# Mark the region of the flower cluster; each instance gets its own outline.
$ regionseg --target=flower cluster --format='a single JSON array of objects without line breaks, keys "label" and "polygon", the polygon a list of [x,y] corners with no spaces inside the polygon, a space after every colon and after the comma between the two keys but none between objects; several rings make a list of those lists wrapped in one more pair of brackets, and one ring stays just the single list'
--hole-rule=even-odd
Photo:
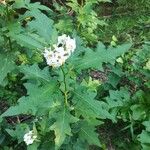
[{"label": "flower cluster", "polygon": [[34,130],[30,131],[29,132],[25,134],[23,138],[24,138],[24,142],[28,145],[32,144],[37,137],[34,133],[33,131]]},{"label": "flower cluster", "polygon": [[70,57],[71,53],[73,53],[76,47],[76,41],[65,34],[62,34],[64,35],[58,37],[58,43],[55,45],[53,45],[53,49],[49,48],[45,48],[44,55],[45,58],[48,65],[54,67],[59,67],[64,64],[66,60]]}]

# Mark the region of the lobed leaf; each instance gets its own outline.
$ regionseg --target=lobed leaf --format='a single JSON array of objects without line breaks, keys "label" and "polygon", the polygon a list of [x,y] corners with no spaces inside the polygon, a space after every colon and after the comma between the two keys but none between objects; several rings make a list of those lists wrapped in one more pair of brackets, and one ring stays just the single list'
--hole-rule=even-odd
[{"label": "lobed leaf", "polygon": [[67,135],[71,136],[72,135],[71,130],[70,124],[73,123],[77,122],[78,120],[78,119],[71,115],[67,108],[64,105],[60,111],[59,111],[55,117],[56,121],[55,122],[50,128],[52,130],[54,130],[55,134],[55,143],[56,149],[60,149],[59,148],[63,143],[66,138]]},{"label": "lobed leaf", "polygon": [[73,102],[75,106],[75,111],[76,109],[77,114],[83,116],[85,118],[90,118],[88,117],[95,118],[107,119],[106,118],[112,119],[112,118],[108,111],[107,104],[102,101],[99,101],[95,99],[96,95],[96,93],[95,92],[85,91],[81,88],[78,88],[78,90],[75,90],[74,93]]},{"label": "lobed leaf", "polygon": [[26,88],[28,91],[28,96],[24,96],[19,99],[18,101],[18,105],[14,106],[12,106],[1,115],[1,117],[12,116],[23,114],[30,114],[35,115],[40,108],[43,107],[47,107],[47,106],[51,107],[54,103],[53,104],[53,99],[52,95],[56,90],[56,86],[55,82],[52,81],[51,84],[47,84],[41,87],[39,87],[36,85],[29,83],[25,84]]},{"label": "lobed leaf", "polygon": [[37,64],[33,64],[32,66],[27,65],[23,65],[19,67],[21,72],[24,73],[25,77],[24,75],[23,79],[27,79],[38,80],[36,81],[40,80],[48,82],[52,81],[51,80],[49,72],[48,67],[46,67],[42,70],[39,68]]},{"label": "lobed leaf", "polygon": [[120,56],[121,55],[127,51],[128,51],[131,46],[131,44],[124,44],[120,46],[118,46],[114,48],[115,47],[109,47],[107,50],[106,48],[102,43],[98,43],[98,45],[95,51],[91,50],[92,49],[87,49],[84,54],[83,57],[79,58],[78,61],[75,62],[75,68],[79,69],[80,70],[86,69],[90,68],[99,70],[103,70],[102,64],[105,63],[109,63],[114,64],[116,59],[116,57]]},{"label": "lobed leaf", "polygon": [[91,145],[96,145],[100,147],[101,147],[101,144],[98,138],[98,135],[95,130],[96,130],[95,125],[94,126],[91,122],[91,124],[85,121],[80,125],[82,125],[79,133],[79,138],[83,140],[85,140]]}]

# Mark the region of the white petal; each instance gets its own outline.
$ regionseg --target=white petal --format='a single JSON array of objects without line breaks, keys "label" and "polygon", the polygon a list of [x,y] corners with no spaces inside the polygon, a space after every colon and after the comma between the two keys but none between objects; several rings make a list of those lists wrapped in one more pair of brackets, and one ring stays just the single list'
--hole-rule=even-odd
[{"label": "white petal", "polygon": [[29,145],[33,143],[34,141],[35,140],[31,139],[25,142],[27,143],[25,144]]},{"label": "white petal", "polygon": [[56,45],[63,44],[64,45],[67,39],[67,38],[66,34],[61,35],[63,36],[58,36],[58,44]]},{"label": "white petal", "polygon": [[66,41],[66,50],[69,51],[73,52],[74,51],[76,47],[76,43],[75,39],[70,39]]},{"label": "white petal", "polygon": [[53,52],[47,49],[46,48],[43,54],[45,58],[49,57],[52,53]]}]

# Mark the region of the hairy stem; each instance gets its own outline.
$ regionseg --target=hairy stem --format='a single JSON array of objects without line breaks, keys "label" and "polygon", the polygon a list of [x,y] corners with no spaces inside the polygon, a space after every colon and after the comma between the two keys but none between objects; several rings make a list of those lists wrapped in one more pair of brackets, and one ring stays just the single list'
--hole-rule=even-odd
[{"label": "hairy stem", "polygon": [[65,72],[62,66],[61,68],[63,75],[63,80],[65,88],[64,95],[65,105],[68,106],[68,93],[67,89],[66,76]]}]

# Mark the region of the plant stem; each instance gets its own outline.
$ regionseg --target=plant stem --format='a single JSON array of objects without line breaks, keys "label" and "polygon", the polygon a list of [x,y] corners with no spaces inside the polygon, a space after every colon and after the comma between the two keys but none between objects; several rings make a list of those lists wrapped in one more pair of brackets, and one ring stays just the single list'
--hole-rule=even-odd
[{"label": "plant stem", "polygon": [[[6,10],[7,16],[7,20],[9,23],[10,19],[9,12],[8,5],[7,3]],[[12,51],[12,43],[10,37],[8,37],[9,46],[11,51]]]},{"label": "plant stem", "polygon": [[66,93],[68,93],[67,89],[66,76],[65,72],[62,66],[61,68],[63,75],[63,80],[65,88],[64,95],[65,105],[68,106],[68,94]]},{"label": "plant stem", "polygon": [[10,50],[11,52],[12,50],[12,45],[10,37],[8,37],[9,44]]},{"label": "plant stem", "polygon": [[81,5],[83,8],[84,3],[83,0],[81,0]]}]

